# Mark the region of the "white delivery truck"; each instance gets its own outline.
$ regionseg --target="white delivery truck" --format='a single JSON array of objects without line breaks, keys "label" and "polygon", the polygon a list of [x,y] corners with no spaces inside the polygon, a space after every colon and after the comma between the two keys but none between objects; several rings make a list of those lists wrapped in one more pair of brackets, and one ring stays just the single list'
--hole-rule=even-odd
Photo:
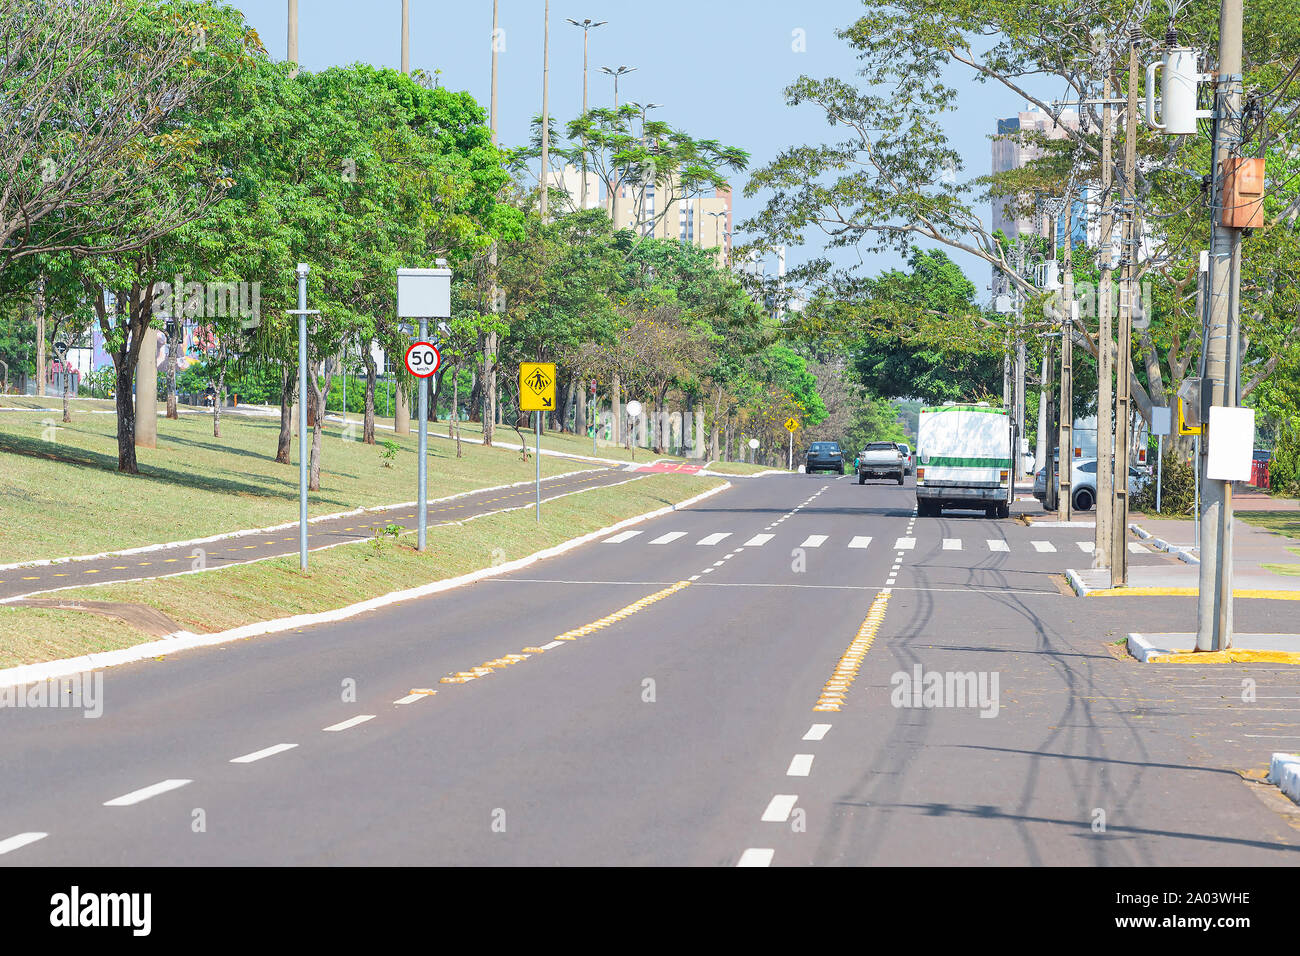
[{"label": "white delivery truck", "polygon": [[1005,409],[990,407],[987,403],[971,404],[948,403],[943,406],[922,408],[919,417],[915,470],[918,515],[938,516],[944,508],[965,509],[983,509],[988,517],[1008,517],[1014,492],[1013,449],[1016,445],[1013,422]]}]

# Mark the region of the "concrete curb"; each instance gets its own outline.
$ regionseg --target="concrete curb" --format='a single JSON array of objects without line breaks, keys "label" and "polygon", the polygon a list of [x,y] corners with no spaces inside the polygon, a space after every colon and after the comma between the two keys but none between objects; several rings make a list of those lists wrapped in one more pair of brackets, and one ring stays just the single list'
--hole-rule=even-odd
[{"label": "concrete curb", "polygon": [[1129,524],[1129,530],[1137,535],[1159,550],[1175,555],[1179,560],[1192,565],[1197,565],[1201,563],[1198,557],[1190,553],[1193,549],[1171,544],[1147,531],[1135,523]]},{"label": "concrete curb", "polygon": [[0,688],[64,677],[94,669],[111,667],[199,647],[203,647],[342,620],[390,605],[425,597],[481,580],[518,570],[550,557],[557,556],[596,539],[625,528],[695,504],[731,487],[729,482],[678,503],[635,516],[501,565],[481,569],[451,578],[393,592],[337,609],[252,623],[217,633],[199,635],[185,631],[157,640],[113,651],[14,667],[0,670]]},{"label": "concrete curb", "polygon": [[[0,564],[0,571],[51,565],[137,554],[172,548],[179,548],[248,536],[273,533],[297,526],[298,522],[294,521],[264,528],[244,529],[200,538],[152,544],[128,549],[93,554],[61,557],[6,564]],[[308,524],[363,514],[415,506],[416,502],[412,501],[366,507],[309,518]],[[518,482],[475,489],[436,499],[429,500],[427,504],[441,503],[475,494],[535,484],[535,478]],[[582,469],[548,477],[544,480],[560,479],[583,473],[591,469]]]},{"label": "concrete curb", "polygon": [[1224,651],[1171,650],[1167,648],[1158,648],[1141,633],[1129,633],[1126,644],[1128,652],[1143,664],[1199,664],[1260,663],[1300,665],[1300,652],[1241,648],[1230,648]]},{"label": "concrete curb", "polygon": [[1300,754],[1274,753],[1271,759],[1268,781],[1277,785],[1281,792],[1300,805]]},{"label": "concrete curb", "polygon": [[1066,569],[1066,577],[1068,582],[1078,597],[1085,597],[1090,593],[1090,589],[1086,586],[1076,572],[1072,569]]}]

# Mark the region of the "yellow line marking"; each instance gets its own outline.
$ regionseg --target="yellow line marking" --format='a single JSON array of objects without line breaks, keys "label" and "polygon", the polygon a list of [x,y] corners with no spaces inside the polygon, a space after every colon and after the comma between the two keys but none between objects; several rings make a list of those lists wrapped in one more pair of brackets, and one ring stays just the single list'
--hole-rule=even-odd
[{"label": "yellow line marking", "polygon": [[128,568],[125,566],[114,566],[110,569],[115,570],[124,570]]},{"label": "yellow line marking", "polygon": [[[99,573],[99,569],[87,569],[82,573],[89,574]],[[35,578],[30,579],[35,581]]]},{"label": "yellow line marking", "polygon": [[824,687],[813,710],[817,712],[838,712],[846,700],[847,692],[851,687],[863,660],[875,639],[878,630],[883,620],[890,595],[881,591],[875,598],[855,637],[842,656]]},{"label": "yellow line marking", "polygon": [[22,580],[32,581],[30,580],[39,580],[39,576],[23,576]]},{"label": "yellow line marking", "polygon": [[418,694],[423,695],[433,695],[437,693],[436,689],[422,688],[412,688],[408,694],[413,695]]},{"label": "yellow line marking", "polygon": [[[1092,590],[1087,593],[1086,597],[1151,597],[1160,596],[1193,597],[1199,595],[1199,589],[1195,587],[1121,587]],[[1253,599],[1266,599],[1300,601],[1300,590],[1248,589],[1233,589],[1234,598]]]},{"label": "yellow line marking", "polygon": [[1239,649],[1229,649],[1225,651],[1196,652],[1191,650],[1179,650],[1172,653],[1155,655],[1148,658],[1147,663],[1204,664],[1227,663],[1257,663],[1300,664],[1300,652]]},{"label": "yellow line marking", "polygon": [[145,566],[149,566],[152,562],[141,562],[136,565],[141,567]]}]

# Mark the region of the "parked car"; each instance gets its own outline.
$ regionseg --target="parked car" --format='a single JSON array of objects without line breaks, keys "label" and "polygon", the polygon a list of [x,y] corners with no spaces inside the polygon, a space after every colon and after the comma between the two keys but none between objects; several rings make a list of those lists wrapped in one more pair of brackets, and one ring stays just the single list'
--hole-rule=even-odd
[{"label": "parked car", "polygon": [[905,443],[899,443],[898,447],[905,457],[905,475],[910,476],[913,472],[915,464],[915,456],[909,445]]},{"label": "parked car", "polygon": [[[1076,459],[1073,464],[1071,479],[1071,492],[1074,511],[1087,511],[1092,509],[1096,501],[1097,459]],[[1150,473],[1136,467],[1129,467],[1129,495],[1135,495],[1141,487],[1150,482]],[[1035,473],[1034,496],[1044,502],[1046,494],[1046,473],[1048,469],[1044,468]]]},{"label": "parked car", "polygon": [[845,465],[843,453],[838,442],[830,441],[814,442],[810,445],[805,458],[805,473],[812,474],[821,471],[834,471],[841,475],[845,474]]},{"label": "parked car", "polygon": [[858,483],[863,484],[867,478],[896,478],[898,484],[904,484],[907,458],[898,443],[887,441],[869,443],[858,457]]}]

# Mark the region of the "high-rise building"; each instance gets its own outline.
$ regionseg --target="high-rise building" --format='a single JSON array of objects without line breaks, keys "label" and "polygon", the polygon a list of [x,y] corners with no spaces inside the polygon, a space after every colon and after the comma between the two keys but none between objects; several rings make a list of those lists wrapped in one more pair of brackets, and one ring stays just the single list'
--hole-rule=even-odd
[{"label": "high-rise building", "polygon": [[732,194],[729,189],[715,189],[712,195],[683,196],[675,182],[642,184],[624,181],[612,191],[618,195],[618,228],[631,229],[643,235],[663,239],[672,238],[704,249],[717,248],[717,264],[724,268],[731,259]]}]

